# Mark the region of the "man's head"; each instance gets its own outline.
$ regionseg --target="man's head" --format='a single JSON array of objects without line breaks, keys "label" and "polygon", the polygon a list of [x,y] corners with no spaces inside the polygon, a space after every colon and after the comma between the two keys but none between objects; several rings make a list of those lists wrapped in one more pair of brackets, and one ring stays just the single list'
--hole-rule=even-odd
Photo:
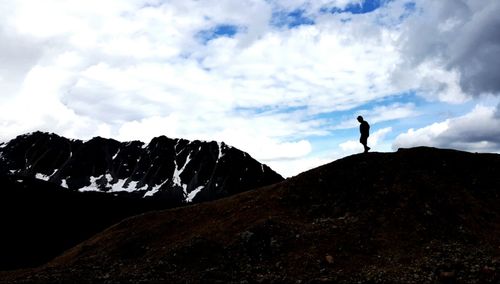
[{"label": "man's head", "polygon": [[364,120],[362,116],[358,116],[357,119],[360,123],[364,121]]}]

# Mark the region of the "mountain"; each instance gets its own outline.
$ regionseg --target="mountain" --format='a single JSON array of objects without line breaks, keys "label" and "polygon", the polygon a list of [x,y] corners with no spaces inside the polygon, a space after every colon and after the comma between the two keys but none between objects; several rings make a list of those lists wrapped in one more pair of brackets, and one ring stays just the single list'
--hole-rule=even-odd
[{"label": "mountain", "polygon": [[33,269],[0,273],[1,283],[31,282],[56,283],[186,283],[499,283],[500,276],[500,154],[476,154],[457,151],[421,147],[410,149],[402,149],[395,153],[369,153],[350,156],[309,171],[282,182],[215,201],[168,210],[151,212],[126,219],[73,248],[43,266]]},{"label": "mountain", "polygon": [[222,143],[212,142],[190,141],[182,139],[171,139],[164,136],[156,137],[148,144],[139,141],[123,142],[97,137],[88,141],[72,140],[53,134],[38,132],[19,136],[0,147],[0,173],[28,177],[33,177],[53,183],[72,190],[110,192],[128,192],[138,196],[166,199],[170,202],[183,203],[213,200],[253,188],[281,181],[282,177],[267,166],[256,161],[246,153]]},{"label": "mountain", "polygon": [[112,225],[128,217],[150,211],[182,206],[193,203],[215,199],[283,180],[281,176],[243,152],[224,143],[191,141],[161,137],[154,138],[148,145],[138,141],[122,143],[111,139],[95,138],[85,142],[67,139],[54,134],[37,132],[20,136],[0,146],[0,270],[6,270],[38,266]]}]

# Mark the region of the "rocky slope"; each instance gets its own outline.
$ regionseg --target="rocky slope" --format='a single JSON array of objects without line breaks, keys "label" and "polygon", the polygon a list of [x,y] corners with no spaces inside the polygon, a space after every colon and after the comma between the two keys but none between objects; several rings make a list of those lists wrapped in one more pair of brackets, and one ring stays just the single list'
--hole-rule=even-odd
[{"label": "rocky slope", "polygon": [[137,195],[167,199],[171,202],[193,202],[211,200],[226,196],[260,186],[274,183],[282,180],[281,176],[243,152],[224,143],[193,141],[181,139],[172,139],[162,136],[155,138],[147,145],[139,141],[123,142],[97,137],[88,141],[72,140],[53,134],[38,132],[22,135],[0,146],[0,174],[8,174],[42,179],[72,190],[110,192],[132,192]]},{"label": "rocky slope", "polygon": [[156,283],[498,283],[500,279],[500,154],[477,154],[429,148],[414,148],[391,153],[373,153],[354,155],[309,171],[280,183],[212,202],[163,211],[152,212],[127,219],[75,247],[45,265],[35,269],[0,273],[1,283],[27,282]]}]

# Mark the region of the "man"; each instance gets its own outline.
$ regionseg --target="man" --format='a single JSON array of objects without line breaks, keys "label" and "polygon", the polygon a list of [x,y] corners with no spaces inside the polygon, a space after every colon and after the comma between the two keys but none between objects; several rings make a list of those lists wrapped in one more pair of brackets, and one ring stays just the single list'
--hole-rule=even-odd
[{"label": "man", "polygon": [[360,134],[361,134],[360,138],[360,142],[364,147],[364,153],[367,153],[371,148],[367,146],[367,140],[369,136],[369,131],[370,127],[368,123],[364,120],[362,116],[358,116],[357,119],[359,121],[360,125]]}]

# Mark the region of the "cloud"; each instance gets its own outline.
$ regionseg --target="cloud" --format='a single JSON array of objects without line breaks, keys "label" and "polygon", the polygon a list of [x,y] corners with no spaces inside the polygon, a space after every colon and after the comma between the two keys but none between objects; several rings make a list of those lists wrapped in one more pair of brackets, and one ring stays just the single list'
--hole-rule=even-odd
[{"label": "cloud", "polygon": [[38,60],[43,56],[43,51],[36,47],[43,43],[35,39],[16,34],[11,32],[6,25],[4,25],[0,19],[0,38],[3,42],[0,46],[0,89],[2,93],[0,97],[0,103],[10,99],[19,92],[20,87],[24,78],[33,66],[37,64]]},{"label": "cloud", "polygon": [[291,177],[306,171],[331,162],[342,157],[335,153],[329,153],[320,157],[303,157],[299,159],[277,160],[266,163],[274,170],[278,172],[285,177]]},{"label": "cloud", "polygon": [[[465,1],[462,9],[451,1],[427,2],[413,6],[404,1],[376,1],[373,7],[360,0],[263,0],[149,1],[143,0],[103,1],[37,1],[19,0],[3,3],[0,9],[0,82],[0,139],[6,140],[24,132],[44,130],[75,138],[87,139],[99,135],[124,140],[136,139],[147,141],[157,135],[207,140],[222,140],[247,152],[258,159],[281,168],[288,173],[295,173],[306,166],[347,154],[340,148],[320,154],[315,142],[320,137],[329,139],[341,129],[356,127],[356,122],[341,115],[356,117],[358,110],[373,124],[398,119],[409,119],[420,111],[417,105],[408,100],[399,100],[402,94],[415,92],[427,99],[461,103],[469,98],[470,93],[494,92],[496,85],[490,78],[495,70],[496,59],[485,60],[496,48],[496,3]],[[477,50],[469,46],[474,40],[479,42]],[[339,121],[339,125],[332,129],[331,121]],[[340,141],[348,138],[341,136],[331,140]],[[344,149],[357,150],[345,143]]]},{"label": "cloud", "polygon": [[402,103],[393,103],[395,104],[377,106],[369,110],[360,110],[356,112],[359,113],[354,115],[342,121],[338,124],[333,126],[332,129],[346,129],[358,127],[359,123],[356,119],[357,115],[362,115],[366,121],[372,124],[411,117],[416,115],[419,113],[415,109],[415,105],[412,103],[400,104]]},{"label": "cloud", "polygon": [[[460,101],[461,91],[470,96],[477,96],[483,94],[500,94],[500,82],[497,77],[500,72],[500,57],[496,56],[500,53],[500,19],[498,15],[500,11],[500,2],[494,1],[461,0],[427,1],[416,2],[418,12],[412,14],[404,25],[404,33],[401,39],[401,50],[404,55],[404,59],[399,71],[394,77],[401,81],[407,72],[407,82],[417,88],[422,84],[425,91],[437,94],[443,101]],[[412,74],[412,70],[418,70],[417,74]]]},{"label": "cloud", "polygon": [[244,118],[236,115],[232,117],[224,116],[217,117],[200,115],[194,119],[179,115],[175,113],[167,117],[153,117],[138,121],[127,122],[120,128],[118,137],[123,140],[148,139],[167,133],[172,137],[180,137],[190,139],[200,139],[224,141],[229,144],[249,152],[256,158],[266,161],[300,157],[309,154],[311,146],[307,140],[298,138],[284,141],[283,137],[293,136],[302,129],[308,130],[311,126],[306,123],[281,115],[275,115]]},{"label": "cloud", "polygon": [[[236,109],[269,108],[286,112],[291,108],[305,108],[301,120],[309,120],[311,115],[329,111],[344,110],[376,98],[387,96],[392,92],[387,75],[397,56],[391,47],[393,39],[390,33],[372,35],[371,20],[362,21],[359,25],[336,23],[336,15],[331,15],[330,22],[323,21],[314,26],[301,26],[291,30],[275,30],[270,24],[274,6],[264,1],[229,1],[200,3],[196,1],[175,1],[146,6],[144,1],[123,1],[103,4],[97,1],[59,3],[55,0],[36,4],[22,0],[11,5],[12,11],[3,19],[11,34],[3,36],[2,41],[10,42],[9,37],[17,38],[8,50],[19,50],[27,62],[19,73],[9,72],[16,80],[2,76],[3,81],[16,82],[7,96],[16,97],[14,105],[20,106],[33,100],[40,103],[36,113],[53,118],[67,117],[66,129],[58,129],[63,135],[84,121],[107,125],[111,135],[116,135],[125,124],[177,116],[183,121],[210,121],[209,116],[233,119]],[[206,43],[197,42],[197,34],[207,30],[215,30],[222,25],[245,27],[241,30],[232,30],[230,36],[214,37]],[[290,9],[303,7],[312,13],[325,5],[347,5],[353,1],[311,1],[287,5],[278,3]],[[44,120],[32,119],[32,125],[27,124],[18,132],[47,127]],[[288,143],[291,137],[300,136],[299,132],[289,130],[289,136],[279,138]],[[13,58],[4,68],[11,70],[21,62]],[[85,136],[95,135],[96,128],[89,127]],[[2,51],[3,56],[11,58],[7,51]],[[18,89],[23,89],[23,95],[19,97]],[[357,36],[363,36],[363,41],[359,43]],[[3,108],[12,108],[7,103]],[[309,133],[317,131],[309,128]]]},{"label": "cloud", "polygon": [[478,105],[469,113],[459,117],[451,118],[441,122],[437,122],[427,126],[417,129],[410,129],[406,132],[397,136],[393,144],[393,149],[421,146],[430,146],[444,148],[451,148],[469,151],[486,152],[496,152],[500,151],[500,130],[497,125],[500,125],[500,118],[495,115],[495,107]]},{"label": "cloud", "polygon": [[282,32],[270,32],[260,39],[262,40],[236,53],[230,41],[224,41],[204,59],[203,66],[223,76],[225,80],[234,82],[233,87],[235,102],[242,106],[249,107],[275,106],[283,108],[301,106],[306,106],[311,114],[348,109],[368,101],[390,95],[395,90],[391,88],[387,74],[392,67],[397,56],[388,46],[391,40],[390,36],[380,38],[376,37],[366,37],[362,43],[344,35],[328,26],[306,26]]}]

